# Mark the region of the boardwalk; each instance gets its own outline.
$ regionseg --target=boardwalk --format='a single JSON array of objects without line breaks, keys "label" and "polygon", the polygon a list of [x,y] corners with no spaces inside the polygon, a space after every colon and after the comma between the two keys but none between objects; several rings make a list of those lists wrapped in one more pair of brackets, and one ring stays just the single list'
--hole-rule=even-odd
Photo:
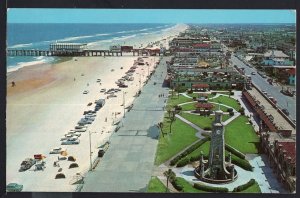
[{"label": "boardwalk", "polygon": [[[165,98],[158,97],[159,94],[168,94],[168,88],[164,88],[160,82],[163,82],[166,71],[166,67],[165,63],[168,58],[164,58],[154,74],[142,91],[141,95],[134,101],[134,107],[130,112],[126,113],[126,117],[123,121],[123,125],[118,132],[113,134],[110,140],[111,144],[110,148],[94,171],[87,174],[82,192],[142,192],[146,191],[147,185],[150,180],[152,171],[154,166],[154,161],[156,149],[158,142],[159,130],[158,132],[157,124],[163,120],[164,113],[163,108],[165,105]],[[153,82],[157,82],[156,86]]]}]

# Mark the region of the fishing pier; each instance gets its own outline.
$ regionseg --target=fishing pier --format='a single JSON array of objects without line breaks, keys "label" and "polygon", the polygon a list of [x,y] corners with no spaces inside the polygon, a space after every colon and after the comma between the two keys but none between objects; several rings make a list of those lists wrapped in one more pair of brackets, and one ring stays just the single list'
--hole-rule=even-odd
[{"label": "fishing pier", "polygon": [[132,46],[111,46],[109,50],[87,49],[87,44],[77,43],[52,43],[54,44],[50,44],[50,46],[49,50],[27,49],[7,49],[7,56],[67,56],[71,57],[82,56],[88,57],[99,56],[123,56],[123,53],[131,54],[134,56],[139,56],[148,55],[152,56],[161,55],[161,50],[159,49],[135,49],[134,50]]}]

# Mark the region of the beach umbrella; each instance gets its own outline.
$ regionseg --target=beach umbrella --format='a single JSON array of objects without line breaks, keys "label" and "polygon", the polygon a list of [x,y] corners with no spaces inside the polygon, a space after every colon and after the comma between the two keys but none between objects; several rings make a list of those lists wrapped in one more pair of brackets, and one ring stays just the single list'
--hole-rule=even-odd
[{"label": "beach umbrella", "polygon": [[76,161],[76,158],[73,156],[69,156],[68,159],[68,161]]},{"label": "beach umbrella", "polygon": [[66,178],[65,174],[62,173],[58,173],[55,177],[55,179],[59,179]]},{"label": "beach umbrella", "polygon": [[73,163],[69,165],[69,169],[74,168],[75,168],[79,167],[77,163]]}]

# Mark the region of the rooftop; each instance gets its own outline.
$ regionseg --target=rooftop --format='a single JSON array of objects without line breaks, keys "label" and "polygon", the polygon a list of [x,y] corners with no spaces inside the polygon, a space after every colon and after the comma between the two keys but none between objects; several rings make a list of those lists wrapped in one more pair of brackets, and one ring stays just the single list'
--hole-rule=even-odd
[{"label": "rooftop", "polygon": [[281,57],[288,58],[289,56],[285,54],[281,51],[277,50],[270,50],[264,54],[264,57],[269,57],[273,56],[273,52],[274,53],[274,57],[280,58]]}]

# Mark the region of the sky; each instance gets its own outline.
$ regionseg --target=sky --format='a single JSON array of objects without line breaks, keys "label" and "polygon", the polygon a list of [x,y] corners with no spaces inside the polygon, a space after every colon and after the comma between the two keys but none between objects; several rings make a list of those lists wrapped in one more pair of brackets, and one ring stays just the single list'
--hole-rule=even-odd
[{"label": "sky", "polygon": [[221,10],[179,9],[156,9],[158,10],[152,9],[28,9],[12,8],[8,10],[7,17],[8,23],[201,23],[277,23],[296,23],[296,10]]}]

